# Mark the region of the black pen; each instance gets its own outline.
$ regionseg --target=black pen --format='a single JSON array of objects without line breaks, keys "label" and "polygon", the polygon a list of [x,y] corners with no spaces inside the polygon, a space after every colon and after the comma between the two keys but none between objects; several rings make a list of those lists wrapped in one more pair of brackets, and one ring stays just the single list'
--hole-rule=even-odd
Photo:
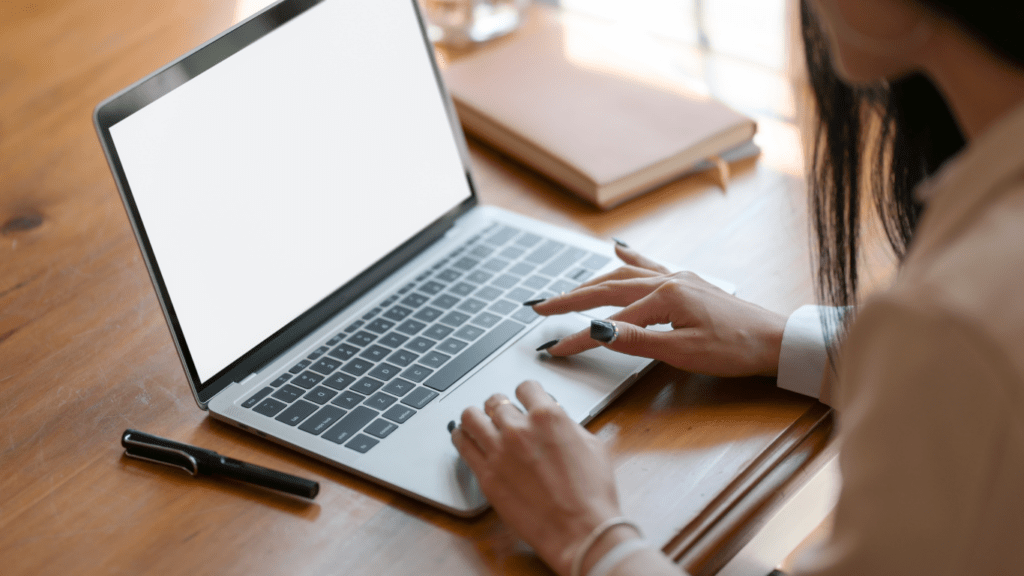
[{"label": "black pen", "polygon": [[191,475],[202,474],[227,478],[260,486],[311,499],[315,498],[319,490],[318,482],[306,479],[222,456],[213,451],[173,441],[128,428],[122,435],[121,443],[125,450],[125,455],[129,457],[182,468]]}]

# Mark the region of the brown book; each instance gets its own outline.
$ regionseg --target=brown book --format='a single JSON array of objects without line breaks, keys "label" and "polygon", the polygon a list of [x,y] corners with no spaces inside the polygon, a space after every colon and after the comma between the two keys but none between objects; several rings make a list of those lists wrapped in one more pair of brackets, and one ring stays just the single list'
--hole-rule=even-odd
[{"label": "brown book", "polygon": [[620,53],[615,55],[615,66],[602,67],[599,60],[580,59],[571,46],[615,32],[605,24],[575,22],[556,12],[536,12],[536,22],[505,41],[449,64],[443,73],[464,129],[559,183],[600,208],[610,208],[701,167],[701,162],[733,149],[732,157],[756,154],[758,148],[749,143],[756,130],[756,122],[721,103],[688,90],[660,75],[647,72],[645,62],[623,63]]}]

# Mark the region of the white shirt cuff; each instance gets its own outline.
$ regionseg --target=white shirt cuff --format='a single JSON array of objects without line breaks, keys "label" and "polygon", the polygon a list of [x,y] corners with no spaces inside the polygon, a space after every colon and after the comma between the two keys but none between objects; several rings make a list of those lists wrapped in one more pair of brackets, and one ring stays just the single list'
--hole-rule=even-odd
[{"label": "white shirt cuff", "polygon": [[779,387],[795,392],[817,398],[820,394],[821,385],[828,360],[827,344],[832,338],[832,334],[827,334],[821,320],[822,308],[814,305],[806,305],[798,309],[789,317],[784,332],[781,348],[777,381]]}]

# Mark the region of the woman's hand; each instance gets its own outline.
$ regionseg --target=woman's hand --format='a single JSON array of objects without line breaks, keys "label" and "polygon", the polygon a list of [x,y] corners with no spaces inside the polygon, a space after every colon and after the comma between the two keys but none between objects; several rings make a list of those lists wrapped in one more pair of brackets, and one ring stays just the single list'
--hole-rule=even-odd
[{"label": "woman's hand", "polygon": [[[560,574],[567,575],[577,547],[595,527],[607,519],[621,515],[610,458],[602,441],[571,419],[538,383],[527,380],[516,389],[516,396],[526,410],[525,415],[503,395],[491,396],[484,405],[485,412],[473,406],[462,412],[461,425],[453,430],[452,441],[476,477],[484,495],[507,524],[535,549],[541,558]],[[599,558],[603,549],[636,535],[631,528],[620,526],[595,546],[590,557]],[[597,560],[587,557],[584,567]]]},{"label": "woman's hand", "polygon": [[[551,298],[533,307],[540,315],[550,315],[610,306],[625,307],[610,318],[617,326],[619,334],[613,343],[603,344],[590,338],[589,331],[582,331],[562,339],[547,349],[550,354],[560,356],[575,354],[602,345],[619,352],[660,360],[683,370],[717,376],[776,375],[786,317],[730,295],[692,273],[673,273],[626,247],[616,246],[616,252],[626,265],[606,275],[592,280],[565,294]],[[646,330],[646,326],[671,323],[672,331]]]}]

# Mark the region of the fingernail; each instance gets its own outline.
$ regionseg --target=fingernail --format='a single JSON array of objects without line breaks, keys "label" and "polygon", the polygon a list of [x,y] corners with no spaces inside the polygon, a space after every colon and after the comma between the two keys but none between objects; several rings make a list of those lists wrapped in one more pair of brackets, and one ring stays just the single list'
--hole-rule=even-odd
[{"label": "fingernail", "polygon": [[628,244],[621,240],[613,237],[612,240],[618,245],[625,248],[629,248]]},{"label": "fingernail", "polygon": [[453,420],[449,422],[447,426],[447,431],[448,429],[449,433],[453,433],[454,429],[456,428],[456,424],[454,420]]},{"label": "fingernail", "polygon": [[556,339],[545,343],[540,346],[535,350],[538,351],[543,351],[554,346],[555,345],[560,341],[560,339]]},{"label": "fingernail", "polygon": [[543,302],[547,299],[545,298],[540,298],[531,300],[522,303],[523,306],[533,306]]},{"label": "fingernail", "polygon": [[605,343],[612,343],[618,336],[618,329],[614,322],[606,320],[598,320],[596,319],[591,321],[590,337],[594,340]]}]

